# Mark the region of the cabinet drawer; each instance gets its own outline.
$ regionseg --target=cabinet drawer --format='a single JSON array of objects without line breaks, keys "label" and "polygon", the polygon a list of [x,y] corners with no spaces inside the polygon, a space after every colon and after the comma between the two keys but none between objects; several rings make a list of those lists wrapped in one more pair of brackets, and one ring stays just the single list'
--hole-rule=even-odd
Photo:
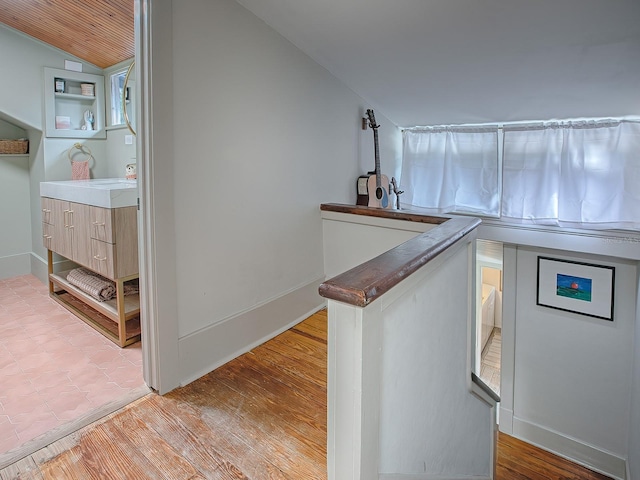
[{"label": "cabinet drawer", "polygon": [[115,277],[114,273],[115,257],[115,248],[113,244],[94,239],[91,239],[91,269],[100,274],[110,279],[114,279]]},{"label": "cabinet drawer", "polygon": [[113,210],[99,207],[91,206],[90,208],[91,238],[110,243],[116,243],[115,238],[112,217],[112,211]]}]

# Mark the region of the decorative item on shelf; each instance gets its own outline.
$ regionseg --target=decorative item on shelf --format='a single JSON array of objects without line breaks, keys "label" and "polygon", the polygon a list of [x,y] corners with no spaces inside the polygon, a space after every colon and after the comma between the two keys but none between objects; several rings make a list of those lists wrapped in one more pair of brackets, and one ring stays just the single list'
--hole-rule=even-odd
[{"label": "decorative item on shelf", "polygon": [[28,153],[28,139],[20,139],[12,140],[0,139],[0,154],[24,154]]},{"label": "decorative item on shelf", "polygon": [[65,91],[65,80],[61,78],[56,78],[55,81],[55,92],[58,93],[64,93]]},{"label": "decorative item on shelf", "polygon": [[82,130],[93,130],[93,124],[95,119],[93,114],[90,110],[86,110],[84,113],[84,125],[82,126]]},{"label": "decorative item on shelf", "polygon": [[389,202],[390,186],[388,176],[381,174],[380,163],[378,131],[379,125],[377,124],[373,109],[368,109],[367,114],[369,121],[369,127],[373,129],[374,140],[375,169],[374,173],[367,178],[368,201],[368,206],[382,208],[392,208],[392,204]]},{"label": "decorative item on shelf", "polygon": [[95,85],[91,83],[81,83],[81,94],[84,96],[95,96]]},{"label": "decorative item on shelf", "polygon": [[[95,160],[89,148],[79,143],[75,143],[72,148],[68,152],[68,157],[72,166],[72,180],[90,180],[90,160]],[[75,148],[81,153],[88,156],[84,160],[78,161],[73,160],[74,155],[78,154],[78,152],[72,153]]]},{"label": "decorative item on shelf", "polygon": [[134,180],[137,179],[136,165],[135,163],[131,163],[126,165],[126,179],[130,180]]},{"label": "decorative item on shelf", "polygon": [[405,192],[401,190],[399,190],[395,177],[392,177],[391,182],[391,184],[393,191],[396,196],[396,209],[399,210],[401,209],[400,204],[400,195]]},{"label": "decorative item on shelf", "polygon": [[55,128],[58,130],[69,130],[71,127],[71,120],[69,116],[55,116]]}]

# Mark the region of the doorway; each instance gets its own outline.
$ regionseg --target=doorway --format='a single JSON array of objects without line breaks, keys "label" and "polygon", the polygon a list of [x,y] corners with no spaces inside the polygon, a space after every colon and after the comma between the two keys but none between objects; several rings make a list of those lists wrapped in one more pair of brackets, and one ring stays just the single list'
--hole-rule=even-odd
[{"label": "doorway", "polygon": [[476,249],[476,271],[477,287],[476,320],[477,324],[476,335],[476,369],[479,373],[480,378],[495,392],[500,396],[502,336],[502,304],[503,282],[503,243],[478,239]]}]

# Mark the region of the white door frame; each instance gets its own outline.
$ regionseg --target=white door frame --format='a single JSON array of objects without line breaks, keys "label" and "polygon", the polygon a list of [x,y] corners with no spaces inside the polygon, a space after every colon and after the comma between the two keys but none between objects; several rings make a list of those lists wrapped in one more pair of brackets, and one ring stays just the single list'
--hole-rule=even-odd
[{"label": "white door frame", "polygon": [[136,124],[137,134],[136,138],[139,197],[139,246],[141,318],[143,365],[143,377],[148,386],[163,394],[179,386],[181,376],[178,349],[178,324],[175,271],[175,247],[172,174],[173,159],[172,96],[173,89],[172,68],[172,2],[163,0],[135,0],[136,88],[137,109]]}]

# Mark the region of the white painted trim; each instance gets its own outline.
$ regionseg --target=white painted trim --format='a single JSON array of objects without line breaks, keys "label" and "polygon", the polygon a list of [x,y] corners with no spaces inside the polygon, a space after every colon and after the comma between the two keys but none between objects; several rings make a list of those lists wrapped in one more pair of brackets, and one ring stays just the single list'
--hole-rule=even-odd
[{"label": "white painted trim", "polygon": [[179,344],[180,384],[184,385],[191,382],[292,327],[325,306],[325,301],[318,293],[318,288],[324,279],[318,279],[256,308],[225,319],[180,339]]},{"label": "white painted trim", "polygon": [[513,410],[505,408],[501,403],[500,407],[499,418],[499,430],[504,433],[509,435],[513,435]]},{"label": "white painted trim", "polygon": [[17,276],[25,275],[31,273],[30,262],[30,253],[24,253],[20,254],[0,257],[0,280]]},{"label": "white painted trim", "polygon": [[614,454],[551,430],[536,424],[519,419],[516,415],[513,420],[513,436],[552,453],[595,471],[611,477],[617,480],[626,480],[626,460]]},{"label": "white painted trim", "polygon": [[515,364],[516,304],[517,246],[505,244],[503,248],[503,313],[501,334],[502,334],[501,369],[501,382],[500,395],[501,399],[499,419],[500,431],[511,435],[513,430],[514,386]]},{"label": "white painted trim", "polygon": [[376,478],[378,474],[379,444],[380,382],[380,351],[382,343],[382,313],[381,302],[374,302],[363,309],[331,300],[328,303],[328,365],[327,394],[328,400],[327,457],[328,480],[342,480],[346,472],[351,472],[350,479],[365,479]]},{"label": "white painted trim", "polygon": [[366,225],[397,230],[403,230],[422,233],[437,227],[437,224],[416,222],[411,221],[388,218],[377,217],[322,210],[321,215],[322,219],[348,223]]},{"label": "white painted trim", "polygon": [[31,252],[30,262],[31,266],[31,274],[35,276],[39,279],[44,283],[47,283],[48,271],[48,266],[46,260],[35,253]]},{"label": "white painted trim", "polygon": [[492,477],[484,476],[445,476],[424,474],[380,474],[378,477],[379,480],[491,480]]},{"label": "white painted trim", "polygon": [[640,260],[640,233],[621,231],[612,231],[582,230],[553,227],[522,225],[501,224],[497,221],[489,219],[484,219],[478,229],[478,238],[538,248],[548,248],[558,250],[574,251],[634,260]]},{"label": "white painted trim", "polygon": [[170,185],[161,182],[161,178],[154,169],[171,168],[173,145],[172,103],[160,100],[171,97],[173,92],[172,73],[172,2],[153,2],[149,0],[135,0],[136,69],[137,129],[136,145],[138,162],[138,180],[140,197],[139,230],[140,293],[143,363],[143,377],[148,385],[163,394],[179,386],[178,315],[175,292],[175,238],[162,233],[173,230],[173,191]]}]

